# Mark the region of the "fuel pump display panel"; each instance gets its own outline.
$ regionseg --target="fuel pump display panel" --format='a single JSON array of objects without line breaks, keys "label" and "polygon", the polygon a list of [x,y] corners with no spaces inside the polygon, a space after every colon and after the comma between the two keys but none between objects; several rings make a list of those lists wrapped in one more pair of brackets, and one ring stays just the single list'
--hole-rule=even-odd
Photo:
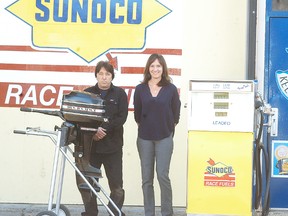
[{"label": "fuel pump display panel", "polygon": [[254,87],[253,82],[249,81],[237,82],[214,82],[190,82],[190,98],[189,115],[190,117],[188,125],[189,130],[200,130],[218,131],[253,132],[254,110]]}]

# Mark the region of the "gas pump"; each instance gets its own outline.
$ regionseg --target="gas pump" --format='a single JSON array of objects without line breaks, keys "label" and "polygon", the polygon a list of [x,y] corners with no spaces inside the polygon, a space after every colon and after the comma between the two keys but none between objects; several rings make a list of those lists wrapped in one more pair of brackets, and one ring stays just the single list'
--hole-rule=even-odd
[{"label": "gas pump", "polygon": [[255,86],[253,81],[217,81],[191,80],[189,84],[190,85],[188,110],[189,114],[188,133],[188,174],[187,197],[187,215],[236,215],[247,216],[252,215],[253,161],[254,126],[255,108]]}]

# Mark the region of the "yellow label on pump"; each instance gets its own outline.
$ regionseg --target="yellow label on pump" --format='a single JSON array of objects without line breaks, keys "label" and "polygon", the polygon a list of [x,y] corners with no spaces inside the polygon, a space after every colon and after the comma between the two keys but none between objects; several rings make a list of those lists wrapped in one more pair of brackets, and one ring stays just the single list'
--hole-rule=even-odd
[{"label": "yellow label on pump", "polygon": [[188,174],[187,197],[187,215],[205,214],[218,215],[234,215],[248,216],[252,215],[252,186],[253,142],[253,133],[235,132],[220,132],[198,131],[189,131],[188,150]]}]

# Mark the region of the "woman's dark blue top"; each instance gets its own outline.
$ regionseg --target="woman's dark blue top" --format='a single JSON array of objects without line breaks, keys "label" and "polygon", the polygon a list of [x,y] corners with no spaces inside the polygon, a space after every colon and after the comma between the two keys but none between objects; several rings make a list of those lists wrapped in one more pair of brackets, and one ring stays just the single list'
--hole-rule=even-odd
[{"label": "woman's dark blue top", "polygon": [[171,83],[166,86],[162,86],[157,96],[153,97],[151,93],[148,85],[143,83],[136,86],[134,97],[134,115],[135,121],[139,124],[138,131],[138,136],[143,139],[148,140],[160,140],[167,137],[171,135],[174,130],[175,124],[179,123],[180,111],[180,106],[181,104],[176,86]]}]

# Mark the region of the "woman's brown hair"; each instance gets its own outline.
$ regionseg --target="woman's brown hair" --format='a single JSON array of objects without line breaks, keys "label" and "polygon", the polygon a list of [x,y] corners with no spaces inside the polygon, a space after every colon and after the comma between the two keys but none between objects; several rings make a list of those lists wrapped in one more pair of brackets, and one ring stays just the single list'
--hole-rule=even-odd
[{"label": "woman's brown hair", "polygon": [[148,58],[144,71],[144,78],[142,82],[143,83],[148,84],[148,82],[151,78],[151,75],[149,71],[150,66],[157,58],[159,62],[163,69],[162,75],[160,80],[157,85],[160,86],[164,86],[169,84],[170,82],[171,84],[171,79],[168,73],[168,70],[166,62],[164,58],[161,54],[158,54],[154,53]]}]

